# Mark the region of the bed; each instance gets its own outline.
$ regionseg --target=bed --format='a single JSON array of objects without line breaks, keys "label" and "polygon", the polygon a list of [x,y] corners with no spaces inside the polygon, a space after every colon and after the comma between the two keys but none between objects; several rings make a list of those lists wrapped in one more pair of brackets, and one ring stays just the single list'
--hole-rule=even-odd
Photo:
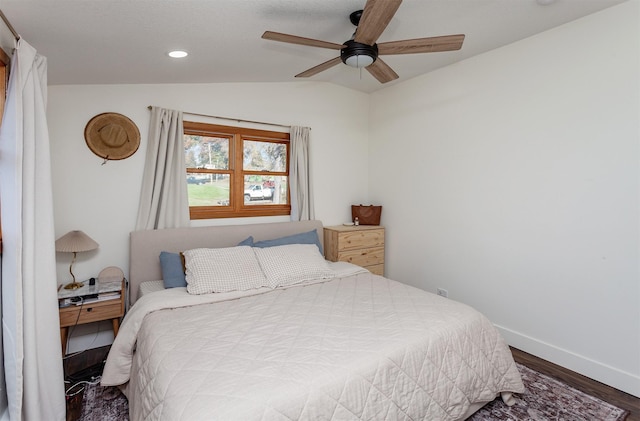
[{"label": "bed", "polygon": [[[318,221],[295,222],[139,231],[131,233],[130,300],[132,305],[110,350],[102,377],[102,386],[120,386],[129,399],[130,420],[396,420],[463,420],[499,395],[508,405],[514,402],[513,394],[525,391],[509,349],[492,324],[481,314],[468,306],[369,272],[357,266],[341,262],[326,262],[322,257],[322,223]],[[189,288],[202,286],[197,261],[207,266],[211,255],[218,261],[207,270],[218,271],[228,263],[219,257],[233,252],[232,262],[246,278],[253,277],[236,254],[254,252],[267,283],[258,287],[230,289],[214,293],[189,293]],[[163,280],[159,256],[163,252],[185,252],[188,287],[152,288],[140,298],[141,287]],[[315,232],[317,244],[281,244],[277,240]],[[313,260],[313,270],[307,268],[307,259]]]}]

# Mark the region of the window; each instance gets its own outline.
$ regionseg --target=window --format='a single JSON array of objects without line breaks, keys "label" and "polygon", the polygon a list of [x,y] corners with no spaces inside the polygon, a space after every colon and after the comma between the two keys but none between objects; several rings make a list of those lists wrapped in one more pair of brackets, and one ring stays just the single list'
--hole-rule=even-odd
[{"label": "window", "polygon": [[275,132],[184,121],[184,134],[186,175],[191,219],[225,218],[231,217],[290,215],[289,184],[289,133]]}]

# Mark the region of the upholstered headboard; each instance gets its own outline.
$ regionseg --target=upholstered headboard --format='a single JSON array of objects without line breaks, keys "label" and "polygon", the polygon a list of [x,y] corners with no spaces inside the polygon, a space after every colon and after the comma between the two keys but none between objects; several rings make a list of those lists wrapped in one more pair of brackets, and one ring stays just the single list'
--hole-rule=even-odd
[{"label": "upholstered headboard", "polygon": [[207,248],[232,247],[252,235],[257,242],[310,231],[316,228],[321,245],[323,241],[323,226],[321,221],[300,221],[298,222],[267,223],[257,224],[198,227],[136,231],[130,232],[130,256],[129,291],[130,303],[133,304],[137,299],[140,283],[152,280],[161,280],[162,278],[159,256],[162,251],[179,252],[196,248]]}]

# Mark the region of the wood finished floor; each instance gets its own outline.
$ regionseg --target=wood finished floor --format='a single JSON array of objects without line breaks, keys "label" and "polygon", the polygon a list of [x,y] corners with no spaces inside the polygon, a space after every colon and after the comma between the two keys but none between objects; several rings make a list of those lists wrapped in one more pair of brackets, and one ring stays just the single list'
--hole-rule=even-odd
[{"label": "wood finished floor", "polygon": [[539,372],[559,380],[583,392],[599,398],[614,405],[627,410],[629,413],[625,421],[640,421],[640,398],[631,395],[606,385],[562,367],[512,347],[511,350],[515,361]]},{"label": "wood finished floor", "polygon": [[[562,367],[529,354],[515,348],[511,348],[515,361],[544,374],[557,379],[577,389],[601,399],[614,405],[627,410],[629,414],[625,421],[640,421],[640,399]],[[108,346],[85,351],[71,358],[66,359],[64,364],[65,376],[75,373],[99,363],[105,359],[109,349]],[[67,421],[74,421],[78,419],[81,413],[81,399],[72,399],[67,401]]]}]

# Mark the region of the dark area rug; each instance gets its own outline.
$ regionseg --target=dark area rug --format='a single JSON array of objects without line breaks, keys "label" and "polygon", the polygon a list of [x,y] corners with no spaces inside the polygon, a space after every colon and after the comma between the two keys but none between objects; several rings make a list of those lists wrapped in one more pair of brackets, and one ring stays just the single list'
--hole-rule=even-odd
[{"label": "dark area rug", "polygon": [[[546,421],[550,420],[563,421],[623,421],[626,417],[627,411],[612,405],[597,398],[586,394],[561,382],[518,364],[526,389],[522,395],[516,395],[516,403],[510,407],[506,406],[499,398],[488,404],[473,415],[469,420],[474,421]],[[88,385],[84,392],[80,421],[128,421],[128,404],[127,400],[117,387],[102,387],[98,385]]]},{"label": "dark area rug", "polygon": [[88,385],[84,391],[81,415],[80,414],[79,421],[128,421],[129,419],[127,399],[117,387],[103,387],[99,385]]},{"label": "dark area rug", "polygon": [[510,407],[504,404],[501,398],[496,399],[483,407],[471,417],[469,421],[496,421],[500,420],[545,421],[549,420],[566,421],[623,421],[627,415],[627,411],[571,387],[566,384],[533,370],[521,364],[517,364],[526,389],[522,395],[515,395],[516,403]]}]

